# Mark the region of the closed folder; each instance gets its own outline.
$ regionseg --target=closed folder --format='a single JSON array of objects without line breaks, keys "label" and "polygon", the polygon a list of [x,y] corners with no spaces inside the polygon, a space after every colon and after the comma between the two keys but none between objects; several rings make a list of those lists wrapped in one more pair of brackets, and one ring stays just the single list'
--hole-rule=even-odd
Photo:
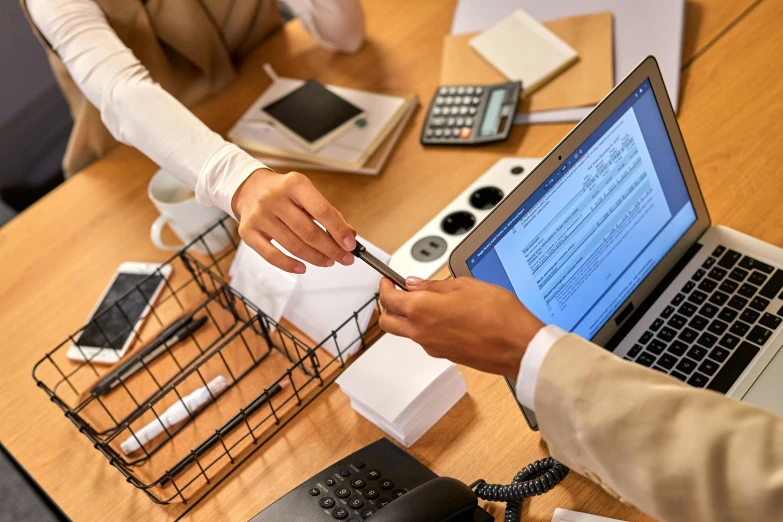
[{"label": "closed folder", "polygon": [[[600,101],[614,86],[613,59],[613,19],[611,11],[548,21],[542,24],[578,52],[579,60],[533,93],[528,95],[523,89],[517,113],[590,106]],[[480,84],[504,83],[508,80],[468,44],[478,33],[445,36],[440,81],[443,85]]]}]

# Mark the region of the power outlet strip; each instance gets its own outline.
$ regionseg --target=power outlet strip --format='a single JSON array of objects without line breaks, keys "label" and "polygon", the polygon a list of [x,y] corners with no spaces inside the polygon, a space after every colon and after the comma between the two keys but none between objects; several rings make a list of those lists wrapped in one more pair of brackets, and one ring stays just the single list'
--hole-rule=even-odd
[{"label": "power outlet strip", "polygon": [[501,159],[464,191],[392,255],[389,266],[404,277],[415,276],[427,279],[440,270],[448,261],[449,256],[469,231],[476,227],[506,195],[507,195],[532,171],[541,159],[530,158],[508,157]]}]

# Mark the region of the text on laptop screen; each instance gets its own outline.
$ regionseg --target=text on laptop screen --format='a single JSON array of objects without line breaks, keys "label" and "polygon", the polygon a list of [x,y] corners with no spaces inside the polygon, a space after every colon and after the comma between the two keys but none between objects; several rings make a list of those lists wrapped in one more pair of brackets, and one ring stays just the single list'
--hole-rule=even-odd
[{"label": "text on laptop screen", "polygon": [[504,287],[513,292],[538,318],[589,339],[596,334],[697,219],[649,80],[645,80],[589,137],[512,215],[467,261],[474,278]]}]

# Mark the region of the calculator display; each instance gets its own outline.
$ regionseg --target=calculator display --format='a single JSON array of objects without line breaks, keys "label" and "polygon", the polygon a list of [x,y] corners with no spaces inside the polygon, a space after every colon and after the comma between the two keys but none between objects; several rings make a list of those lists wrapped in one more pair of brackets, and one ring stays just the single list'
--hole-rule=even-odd
[{"label": "calculator display", "polygon": [[496,134],[498,130],[500,119],[501,121],[501,108],[506,95],[506,89],[495,89],[490,95],[485,113],[485,116],[481,124],[480,131],[480,136],[487,136]]}]

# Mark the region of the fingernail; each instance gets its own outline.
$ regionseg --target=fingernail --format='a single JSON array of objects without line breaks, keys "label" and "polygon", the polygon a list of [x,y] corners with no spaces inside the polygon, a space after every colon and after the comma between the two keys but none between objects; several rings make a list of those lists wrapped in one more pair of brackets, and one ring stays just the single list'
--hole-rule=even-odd
[{"label": "fingernail", "polygon": [[353,264],[354,258],[355,257],[351,254],[346,254],[342,257],[341,262],[341,264],[345,265],[349,265]]},{"label": "fingernail", "polygon": [[330,259],[323,265],[326,267],[331,267],[335,265],[335,261]]},{"label": "fingernail", "polygon": [[346,250],[352,250],[356,248],[356,242],[354,238],[352,237],[347,237],[343,240],[343,244]]},{"label": "fingernail", "polygon": [[304,274],[306,270],[306,268],[305,267],[301,265],[298,265],[294,267],[294,272],[298,274]]},{"label": "fingernail", "polygon": [[406,285],[409,286],[416,286],[420,284],[423,280],[423,279],[418,277],[412,276],[410,276],[406,278]]}]

